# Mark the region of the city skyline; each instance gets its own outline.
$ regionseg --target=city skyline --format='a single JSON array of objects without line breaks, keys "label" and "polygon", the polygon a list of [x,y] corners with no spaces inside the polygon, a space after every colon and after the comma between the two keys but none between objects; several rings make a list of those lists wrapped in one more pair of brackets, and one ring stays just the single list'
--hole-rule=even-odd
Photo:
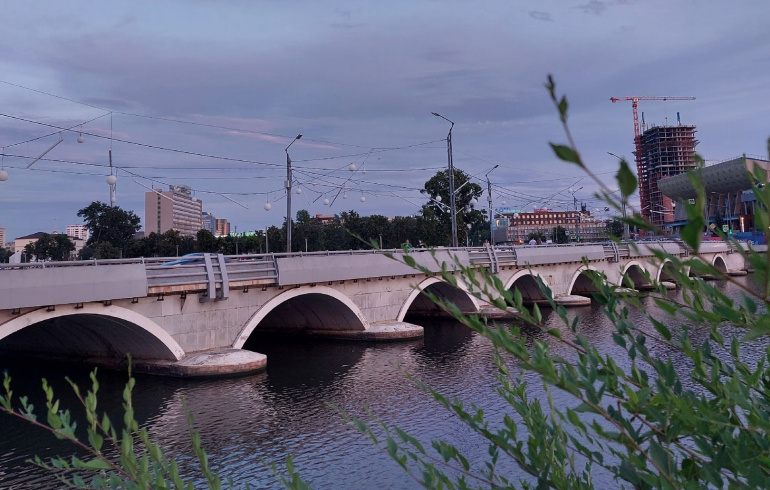
[{"label": "city skyline", "polygon": [[[453,121],[454,166],[481,180],[490,168],[496,207],[572,209],[573,195],[593,208],[595,186],[578,169],[556,160],[547,144],[566,140],[543,84],[550,72],[570,102],[570,127],[586,163],[611,185],[619,154],[633,164],[633,127],[630,102],[610,103],[610,96],[695,96],[695,101],[639,102],[647,124],[675,124],[679,113],[683,124],[697,126],[698,152],[711,164],[745,153],[766,158],[770,119],[763,106],[770,93],[767,66],[770,47],[763,30],[770,6],[744,1],[728,3],[602,1],[543,3],[534,1],[470,3],[394,2],[384,5],[352,2],[230,3],[226,6],[195,2],[102,4],[8,2],[4,28],[0,35],[0,145],[8,180],[0,183],[0,223],[8,239],[80,222],[75,213],[95,200],[109,202],[108,175],[117,174],[116,204],[143,217],[146,187],[165,189],[170,185],[189,185],[206,210],[245,231],[281,224],[285,216],[286,151],[298,133],[304,136],[289,148],[294,174],[293,214],[305,208],[313,215],[349,211],[390,216],[416,214],[425,200],[418,191],[429,178],[446,167],[447,122],[431,115],[434,111]],[[29,169],[25,168],[60,139],[64,139]]]}]

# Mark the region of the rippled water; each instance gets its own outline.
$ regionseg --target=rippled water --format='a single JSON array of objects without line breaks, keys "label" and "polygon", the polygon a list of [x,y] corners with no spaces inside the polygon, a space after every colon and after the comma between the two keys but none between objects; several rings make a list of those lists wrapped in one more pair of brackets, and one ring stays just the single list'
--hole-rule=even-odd
[{"label": "rippled water", "polygon": [[[254,488],[281,488],[267,465],[276,461],[281,467],[287,454],[293,455],[297,470],[316,488],[417,488],[416,483],[364,436],[347,425],[331,404],[349,413],[366,417],[369,410],[388,425],[397,425],[425,442],[440,438],[457,445],[472,461],[481,462],[486,456],[486,444],[405,378],[407,371],[443,393],[480,406],[491,420],[500,420],[507,407],[494,393],[495,385],[491,343],[453,321],[427,321],[425,339],[394,343],[365,343],[265,338],[251,339],[253,349],[268,355],[268,371],[253,376],[220,380],[183,380],[138,375],[134,396],[138,420],[148,427],[155,440],[174,453],[191,454],[185,413],[192,413],[213,468],[240,485],[247,482]],[[71,454],[72,448],[40,430],[2,415],[0,423],[0,488],[29,489],[57,487],[56,482],[24,462],[31,455]],[[38,407],[45,407],[39,389],[41,376],[53,382],[64,406],[77,406],[61,377],[66,373],[82,386],[88,384],[88,370],[78,366],[0,361],[0,367],[11,372],[15,393],[35,394],[33,401]],[[596,306],[570,310],[581,317],[581,331],[611,356],[616,348],[611,339],[611,327]],[[118,421],[126,375],[100,370],[100,407]],[[530,386],[533,397],[544,393],[536,381]],[[556,344],[553,352],[570,357],[570,352]],[[673,354],[661,347],[650,346],[663,357]],[[558,324],[554,314],[547,321]],[[731,295],[736,291],[725,285]]]}]

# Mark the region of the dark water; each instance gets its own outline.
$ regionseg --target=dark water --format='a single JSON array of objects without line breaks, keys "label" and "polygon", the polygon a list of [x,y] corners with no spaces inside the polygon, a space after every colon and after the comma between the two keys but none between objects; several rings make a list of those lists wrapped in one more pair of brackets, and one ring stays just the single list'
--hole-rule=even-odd
[{"label": "dark water", "polygon": [[[425,339],[398,343],[363,343],[267,338],[252,338],[254,350],[268,354],[268,370],[261,374],[235,379],[191,381],[138,375],[134,394],[137,416],[157,442],[174,454],[192,455],[185,414],[192,413],[213,467],[223,476],[232,478],[240,488],[247,482],[254,488],[281,488],[268,466],[275,461],[281,468],[287,454],[291,454],[302,477],[316,488],[417,488],[417,484],[367,438],[348,425],[331,404],[351,414],[368,418],[368,411],[386,424],[399,426],[425,443],[440,438],[457,445],[471,461],[480,464],[485,460],[487,445],[406,378],[407,371],[447,395],[480,406],[491,421],[501,421],[507,405],[496,395],[491,343],[452,321],[432,320],[422,323],[426,328]],[[0,488],[26,489],[57,488],[57,483],[24,461],[32,455],[72,454],[73,447],[58,441],[44,431],[5,416],[0,416]],[[0,359],[0,368],[9,370],[16,394],[31,394],[36,407],[45,408],[40,392],[40,379],[45,376],[53,383],[63,406],[78,406],[62,377],[66,374],[83,387],[89,384],[87,368],[63,364],[27,363]],[[611,356],[617,349],[611,341],[612,327],[596,306],[569,310],[581,318],[581,331]],[[125,374],[100,370],[100,408],[119,421]],[[543,396],[543,388],[532,378],[531,396]],[[553,352],[572,358],[572,353],[560,345],[552,345]],[[677,355],[663,347],[650,346],[662,357]],[[560,321],[546,310],[547,322],[557,325]],[[738,289],[724,284],[726,293],[736,295]],[[567,403],[568,399],[556,393],[556,403]],[[526,334],[533,340],[542,335],[535,331]],[[519,474],[513,465],[508,466],[511,475]]]}]

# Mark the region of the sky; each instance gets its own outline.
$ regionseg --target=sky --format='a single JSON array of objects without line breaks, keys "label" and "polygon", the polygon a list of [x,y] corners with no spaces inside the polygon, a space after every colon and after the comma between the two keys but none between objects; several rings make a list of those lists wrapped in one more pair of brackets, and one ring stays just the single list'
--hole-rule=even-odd
[{"label": "sky", "polygon": [[697,126],[698,152],[710,165],[743,154],[766,158],[770,124],[770,41],[767,32],[770,2],[697,0],[388,1],[200,1],[64,2],[4,1],[0,38],[0,153],[8,179],[0,184],[0,223],[7,240],[40,231],[64,231],[65,225],[82,223],[76,212],[94,201],[110,202],[107,175],[116,174],[116,204],[144,218],[144,194],[150,189],[186,184],[214,217],[228,219],[241,233],[283,223],[286,213],[286,146],[293,165],[292,212],[306,208],[311,214],[416,215],[427,200],[419,191],[431,176],[447,167],[446,137],[451,124],[430,114],[435,111],[453,122],[453,165],[469,174],[486,191],[477,206],[486,208],[488,173],[495,207],[570,209],[582,201],[590,211],[604,208],[594,196],[598,186],[581,170],[556,159],[548,144],[568,141],[544,85],[550,73],[569,102],[569,129],[586,164],[613,189],[618,160],[607,152],[633,160],[633,121],[630,101],[610,102],[611,96],[695,96],[687,101],[639,101],[647,125],[685,124]]}]

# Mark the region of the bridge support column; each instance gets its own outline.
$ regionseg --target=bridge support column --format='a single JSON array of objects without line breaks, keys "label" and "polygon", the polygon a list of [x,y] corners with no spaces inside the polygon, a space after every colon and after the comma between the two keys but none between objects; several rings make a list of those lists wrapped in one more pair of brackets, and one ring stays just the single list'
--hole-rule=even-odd
[{"label": "bridge support column", "polygon": [[225,349],[199,352],[187,355],[178,361],[154,360],[133,360],[133,370],[140,373],[187,378],[198,377],[229,377],[250,374],[266,369],[267,358],[264,354],[240,349]]},{"label": "bridge support column", "polygon": [[365,330],[324,330],[320,329],[312,330],[306,330],[305,333],[310,336],[322,337],[334,339],[349,340],[376,341],[392,341],[407,340],[424,337],[424,327],[405,322],[383,322],[381,323],[371,324],[369,328]]},{"label": "bridge support column", "polygon": [[577,295],[566,295],[554,297],[554,301],[558,304],[566,307],[581,306],[589,306],[591,303],[591,298],[583,296]]}]

